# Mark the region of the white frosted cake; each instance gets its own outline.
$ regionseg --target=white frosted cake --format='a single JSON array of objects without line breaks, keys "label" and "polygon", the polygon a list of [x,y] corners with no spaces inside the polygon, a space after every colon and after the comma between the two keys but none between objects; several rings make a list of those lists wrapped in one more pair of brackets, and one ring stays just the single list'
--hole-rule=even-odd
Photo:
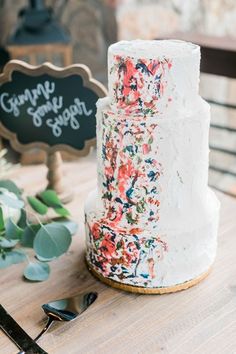
[{"label": "white frosted cake", "polygon": [[119,42],[110,46],[108,53],[108,78],[109,96],[98,101],[97,106],[97,140],[98,182],[97,189],[91,192],[87,200],[85,210],[86,217],[87,261],[91,269],[103,280],[112,281],[114,286],[125,285],[127,290],[135,291],[135,287],[143,289],[163,289],[170,290],[187,283],[191,284],[208,272],[216,256],[219,203],[214,193],[208,188],[208,138],[210,118],[210,107],[198,94],[199,79],[200,47],[186,42],[173,40],[153,41],[136,40]]}]

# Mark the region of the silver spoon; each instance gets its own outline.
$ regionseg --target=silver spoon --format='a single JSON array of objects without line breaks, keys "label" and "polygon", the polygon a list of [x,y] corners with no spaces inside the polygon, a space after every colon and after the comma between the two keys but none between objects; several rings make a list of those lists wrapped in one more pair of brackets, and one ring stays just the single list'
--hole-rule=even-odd
[{"label": "silver spoon", "polygon": [[[42,335],[47,332],[47,331],[51,326],[54,321],[71,321],[75,319],[91,305],[95,301],[98,296],[96,292],[91,292],[80,294],[74,297],[53,301],[43,305],[42,306],[43,309],[48,318],[46,325],[33,341],[37,342]],[[26,352],[22,351],[17,354],[23,354]]]}]

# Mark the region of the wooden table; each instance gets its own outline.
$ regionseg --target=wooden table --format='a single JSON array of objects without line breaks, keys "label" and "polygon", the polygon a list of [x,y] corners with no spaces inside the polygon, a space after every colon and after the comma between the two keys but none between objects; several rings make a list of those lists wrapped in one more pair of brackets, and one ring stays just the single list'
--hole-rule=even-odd
[{"label": "wooden table", "polygon": [[[23,282],[22,277],[23,264],[16,265],[0,272],[0,302],[29,334],[33,337],[40,331],[44,323],[44,314],[41,309],[41,304],[57,298],[61,298],[84,291],[93,290],[99,293],[97,301],[83,314],[76,321],[64,324],[58,323],[40,340],[40,344],[49,354],[101,354],[165,353],[188,354],[196,353],[211,354],[229,354],[236,353],[236,201],[229,197],[219,194],[222,203],[218,255],[212,272],[204,281],[195,287],[178,293],[165,295],[139,295],[127,293],[113,289],[97,281],[88,271],[84,262],[83,204],[86,196],[96,183],[96,167],[93,155],[68,164],[64,165],[69,181],[68,185],[73,186],[76,197],[69,206],[74,219],[80,223],[78,235],[74,236],[73,243],[68,253],[52,263],[52,271],[48,281],[41,283]],[[28,193],[34,192],[45,186],[45,180],[46,168],[42,166],[30,166],[18,168],[12,175],[17,183],[26,189]],[[0,354],[12,354],[17,352],[16,348],[4,334],[0,333]]]}]

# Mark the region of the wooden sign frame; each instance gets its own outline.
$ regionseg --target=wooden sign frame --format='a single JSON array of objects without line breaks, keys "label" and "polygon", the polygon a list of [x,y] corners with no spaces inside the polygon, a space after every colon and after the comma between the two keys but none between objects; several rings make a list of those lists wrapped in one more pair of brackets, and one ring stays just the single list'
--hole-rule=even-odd
[{"label": "wooden sign frame", "polygon": [[[0,76],[0,86],[5,83],[12,81],[12,75],[14,71],[17,71],[27,75],[36,77],[45,74],[47,74],[55,78],[65,78],[72,75],[78,75],[82,77],[84,86],[85,87],[90,89],[97,94],[99,98],[107,96],[107,90],[101,83],[92,77],[90,69],[86,65],[80,64],[75,64],[62,68],[56,66],[47,62],[39,66],[33,66],[27,63],[25,63],[19,60],[11,60],[4,68],[3,72]],[[63,151],[70,152],[78,156],[86,156],[89,152],[91,147],[95,146],[96,138],[85,141],[85,145],[82,150],[78,150],[70,146],[63,144],[58,144],[53,146],[40,142],[35,142],[27,144],[22,144],[18,141],[17,134],[7,129],[0,120],[0,134],[5,138],[9,140],[14,149],[21,153],[34,148],[38,148],[43,150],[50,154],[59,151]]]}]

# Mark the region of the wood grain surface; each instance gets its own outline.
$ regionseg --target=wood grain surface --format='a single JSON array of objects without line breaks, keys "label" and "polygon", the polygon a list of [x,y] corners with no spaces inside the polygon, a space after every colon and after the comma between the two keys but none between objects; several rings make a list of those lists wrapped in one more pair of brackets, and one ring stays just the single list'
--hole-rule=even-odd
[{"label": "wood grain surface", "polygon": [[[96,184],[96,166],[94,156],[90,156],[63,165],[70,185],[74,188],[75,198],[68,206],[72,213],[74,219],[79,222],[79,230],[68,253],[52,263],[51,275],[48,281],[41,283],[30,283],[22,280],[22,272],[24,264],[15,265],[0,271],[0,302],[29,334],[33,337],[38,334],[45,322],[45,317],[40,305],[51,300],[66,297],[80,292],[93,290],[99,293],[98,299],[89,309],[73,322],[55,324],[45,336],[40,339],[39,343],[49,354],[114,354],[158,353],[193,354],[231,354],[236,353],[236,200],[221,194],[217,194],[222,202],[218,254],[212,271],[208,277],[196,286],[187,290],[173,294],[159,295],[142,295],[128,293],[108,287],[94,278],[85,267],[84,256],[83,206],[87,194]],[[26,166],[14,171],[11,177],[29,193],[37,192],[46,186],[46,166]],[[0,354],[12,354],[17,353],[17,349],[4,334],[0,332]]]}]

